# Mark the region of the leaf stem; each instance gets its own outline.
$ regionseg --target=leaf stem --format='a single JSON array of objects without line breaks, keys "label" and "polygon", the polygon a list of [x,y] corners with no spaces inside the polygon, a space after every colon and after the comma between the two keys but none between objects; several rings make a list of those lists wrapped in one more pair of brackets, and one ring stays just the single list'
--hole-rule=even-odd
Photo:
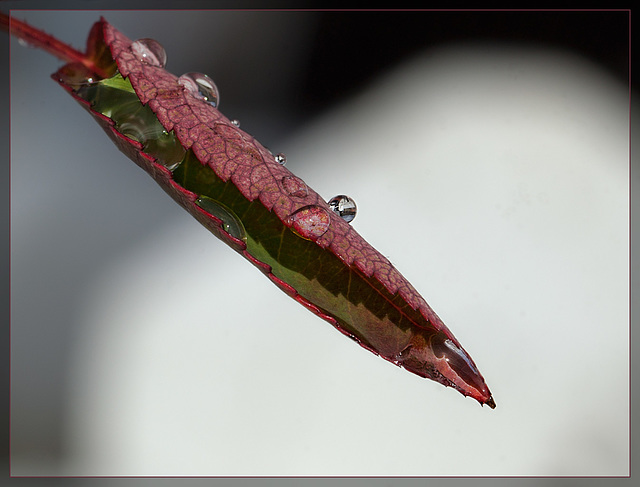
[{"label": "leaf stem", "polygon": [[41,48],[56,57],[68,63],[81,63],[95,72],[96,68],[92,60],[88,58],[85,54],[77,50],[71,46],[59,40],[43,31],[33,27],[22,21],[16,19],[0,12],[0,28],[9,32],[18,38],[23,40],[33,47]]}]

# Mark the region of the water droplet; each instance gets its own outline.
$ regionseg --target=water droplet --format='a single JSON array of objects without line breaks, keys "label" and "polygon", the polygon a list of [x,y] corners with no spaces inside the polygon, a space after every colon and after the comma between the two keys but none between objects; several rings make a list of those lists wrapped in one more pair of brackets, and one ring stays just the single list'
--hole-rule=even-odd
[{"label": "water droplet", "polygon": [[93,76],[95,75],[90,70],[80,63],[69,63],[58,70],[57,74],[60,81],[72,87],[76,90],[88,86],[94,86],[97,82]]},{"label": "water droplet", "polygon": [[354,200],[345,195],[339,195],[332,198],[328,203],[332,210],[340,216],[344,220],[349,224],[355,217],[357,212],[357,208],[356,204]]},{"label": "water droplet", "polygon": [[279,164],[284,166],[286,163],[286,157],[284,153],[278,153],[275,157],[275,161]]},{"label": "water droplet", "polygon": [[156,40],[148,38],[144,38],[136,41],[131,44],[131,50],[138,60],[141,62],[149,65],[163,68],[166,64],[167,60],[167,56],[165,51],[161,44],[156,41]]},{"label": "water droplet", "polygon": [[240,126],[240,121],[236,119],[232,119],[231,121],[230,119],[230,123],[235,126],[239,128]]},{"label": "water droplet", "polygon": [[149,132],[143,120],[134,115],[129,117],[119,119],[116,123],[116,127],[119,132],[127,137],[144,145],[147,141],[149,137]]},{"label": "water droplet", "polygon": [[144,147],[145,152],[152,155],[157,158],[158,162],[165,166],[169,171],[174,171],[185,158],[186,151],[177,139],[174,132],[170,132],[163,130],[159,133],[152,133],[152,137],[148,138],[147,142]]},{"label": "water droplet", "polygon": [[306,184],[299,178],[294,176],[284,176],[282,179],[282,185],[287,194],[291,196],[305,198],[308,194],[308,188]]},{"label": "water droplet", "polygon": [[292,230],[298,235],[303,238],[314,241],[326,233],[330,225],[331,219],[329,211],[319,206],[313,205],[309,205],[299,209],[288,217],[287,221],[291,226]]},{"label": "water droplet", "polygon": [[470,358],[464,350],[460,348],[443,332],[439,331],[431,337],[431,346],[435,356],[439,358],[444,357],[448,364],[464,382],[480,390],[486,388],[477,369]]},{"label": "water droplet", "polygon": [[116,129],[122,134],[145,145],[150,140],[161,137],[164,129],[150,109],[143,107],[134,95],[135,99],[126,99],[118,104],[111,110],[101,110],[102,113],[114,120]]},{"label": "water droplet", "polygon": [[178,82],[188,90],[195,96],[206,101],[214,107],[219,107],[219,98],[220,98],[218,89],[213,80],[208,76],[204,74],[195,72],[188,72],[179,77]]},{"label": "water droplet", "polygon": [[222,227],[225,232],[238,239],[246,241],[246,236],[245,229],[241,221],[233,212],[233,211],[218,201],[206,196],[201,196],[196,200],[196,204],[209,213],[220,219],[222,222]]},{"label": "water droplet", "polygon": [[399,366],[402,366],[403,362],[411,355],[412,344],[408,344],[404,349],[399,352],[395,354],[394,358],[393,363]]},{"label": "water droplet", "polygon": [[[96,86],[100,81],[91,76],[81,80],[74,87],[79,90],[83,88],[92,87]],[[66,83],[69,84],[73,84],[71,83]]]},{"label": "water droplet", "polygon": [[35,48],[36,46],[33,44],[22,38],[18,38],[18,43],[23,47],[31,48]]}]

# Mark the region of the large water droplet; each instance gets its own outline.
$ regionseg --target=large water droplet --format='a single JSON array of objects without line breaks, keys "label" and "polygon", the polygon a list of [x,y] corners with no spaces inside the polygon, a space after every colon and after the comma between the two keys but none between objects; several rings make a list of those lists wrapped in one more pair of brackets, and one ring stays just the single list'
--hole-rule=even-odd
[{"label": "large water droplet", "polygon": [[281,165],[285,165],[286,163],[286,157],[284,153],[279,153],[274,157],[276,162]]},{"label": "large water droplet", "polygon": [[144,38],[136,41],[131,44],[131,50],[138,60],[141,62],[149,65],[163,68],[166,64],[167,60],[167,56],[165,51],[161,44],[156,41],[156,40],[148,38]]},{"label": "large water droplet", "polygon": [[464,350],[460,348],[443,332],[439,331],[431,337],[431,346],[435,356],[441,358],[443,356],[448,364],[464,382],[479,390],[486,388],[477,369],[470,358]]},{"label": "large water droplet", "polygon": [[331,219],[329,211],[322,207],[314,205],[310,205],[301,208],[289,216],[287,220],[294,232],[303,238],[314,241],[326,233],[330,225]]},{"label": "large water droplet", "polygon": [[209,213],[220,219],[222,222],[222,227],[224,231],[238,239],[246,241],[246,235],[244,226],[238,217],[227,207],[218,201],[206,196],[201,196],[196,200],[196,204]]},{"label": "large water droplet", "polygon": [[155,116],[147,107],[143,107],[134,94],[132,99],[122,96],[119,104],[108,110],[99,110],[104,114],[114,120],[116,129],[122,134],[145,145],[148,141],[162,136],[164,129]]},{"label": "large water droplet", "polygon": [[231,121],[230,119],[230,123],[236,127],[240,128],[240,121],[236,119],[232,119]]},{"label": "large water droplet", "polygon": [[116,122],[116,127],[119,132],[129,138],[145,145],[149,139],[153,134],[155,127],[150,127],[146,124],[144,119],[138,115],[138,112],[133,112],[125,116],[123,115],[117,118],[113,117]]},{"label": "large water droplet", "polygon": [[204,74],[195,72],[191,72],[183,74],[179,77],[178,82],[188,90],[195,96],[206,101],[214,107],[219,107],[219,98],[220,98],[218,89],[213,80],[208,76]]},{"label": "large water droplet", "polygon": [[332,210],[340,216],[344,220],[349,224],[355,217],[357,212],[357,208],[356,204],[354,200],[345,195],[339,195],[332,198],[328,203]]},{"label": "large water droplet", "polygon": [[299,178],[294,176],[284,176],[282,179],[282,185],[287,194],[291,196],[305,198],[308,194],[308,188],[306,184]]}]

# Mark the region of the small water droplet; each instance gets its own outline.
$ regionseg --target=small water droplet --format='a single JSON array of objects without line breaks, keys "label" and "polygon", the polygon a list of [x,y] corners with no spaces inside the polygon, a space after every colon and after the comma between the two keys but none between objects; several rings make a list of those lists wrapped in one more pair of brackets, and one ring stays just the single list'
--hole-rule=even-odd
[{"label": "small water droplet", "polygon": [[239,128],[240,126],[240,121],[236,119],[232,119],[231,121],[230,119],[230,123],[235,126]]},{"label": "small water droplet", "polygon": [[275,157],[275,161],[279,164],[284,166],[286,163],[286,157],[284,153],[278,153]]},{"label": "small water droplet", "polygon": [[100,81],[91,76],[90,76],[78,82],[78,88],[82,88],[91,87],[97,85]]},{"label": "small water droplet", "polygon": [[311,205],[300,208],[288,217],[287,221],[291,226],[292,230],[298,235],[303,238],[314,241],[326,233],[330,225],[331,219],[329,211],[322,207],[314,205]]},{"label": "small water droplet", "polygon": [[144,149],[145,152],[152,155],[157,158],[159,162],[171,171],[175,170],[185,158],[186,151],[177,139],[174,132],[169,132],[163,129],[160,134],[155,134],[147,140]]},{"label": "small water droplet", "polygon": [[306,197],[308,194],[308,188],[306,184],[299,178],[294,176],[284,176],[282,179],[282,184],[283,188],[287,193],[288,195],[296,197]]},{"label": "small water droplet", "polygon": [[340,216],[344,220],[349,224],[355,217],[357,212],[357,208],[356,204],[354,200],[345,195],[339,195],[332,198],[328,203],[332,210]]},{"label": "small water droplet", "polygon": [[167,56],[165,51],[161,44],[156,41],[156,40],[148,38],[144,38],[136,41],[131,44],[131,50],[138,60],[141,62],[149,65],[163,68],[166,64],[167,60]]},{"label": "small water droplet", "polygon": [[18,43],[23,47],[31,48],[35,48],[36,46],[33,44],[22,38],[18,38]]},{"label": "small water droplet", "polygon": [[191,72],[183,74],[179,77],[178,82],[188,90],[195,96],[206,101],[214,107],[219,107],[219,98],[220,98],[218,89],[213,80],[208,76],[204,74],[195,72]]},{"label": "small water droplet", "polygon": [[402,366],[403,362],[411,355],[412,344],[408,344],[404,349],[399,352],[395,354],[394,358],[393,363],[399,366]]},{"label": "small water droplet", "polygon": [[222,227],[224,231],[238,239],[246,241],[246,234],[244,226],[241,221],[233,212],[233,211],[221,203],[212,198],[205,196],[201,196],[196,200],[196,204],[209,213],[213,215],[222,221]]}]

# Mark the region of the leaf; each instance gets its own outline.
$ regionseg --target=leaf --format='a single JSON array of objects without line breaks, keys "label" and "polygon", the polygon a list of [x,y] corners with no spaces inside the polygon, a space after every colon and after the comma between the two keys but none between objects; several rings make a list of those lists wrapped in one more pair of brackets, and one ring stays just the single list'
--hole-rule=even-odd
[{"label": "leaf", "polygon": [[386,258],[373,248],[314,191],[282,165],[272,153],[217,110],[217,99],[209,99],[185,85],[178,77],[164,70],[164,52],[155,41],[147,40],[134,43],[102,19],[94,25],[89,36],[85,58],[79,61],[76,55],[53,76],[97,121],[122,152],[153,177],[166,192],[209,230],[252,263],[287,294],[367,349],[416,374],[455,388],[459,392],[493,408],[495,404],[488,388],[473,361],[453,335],[413,287]]}]

